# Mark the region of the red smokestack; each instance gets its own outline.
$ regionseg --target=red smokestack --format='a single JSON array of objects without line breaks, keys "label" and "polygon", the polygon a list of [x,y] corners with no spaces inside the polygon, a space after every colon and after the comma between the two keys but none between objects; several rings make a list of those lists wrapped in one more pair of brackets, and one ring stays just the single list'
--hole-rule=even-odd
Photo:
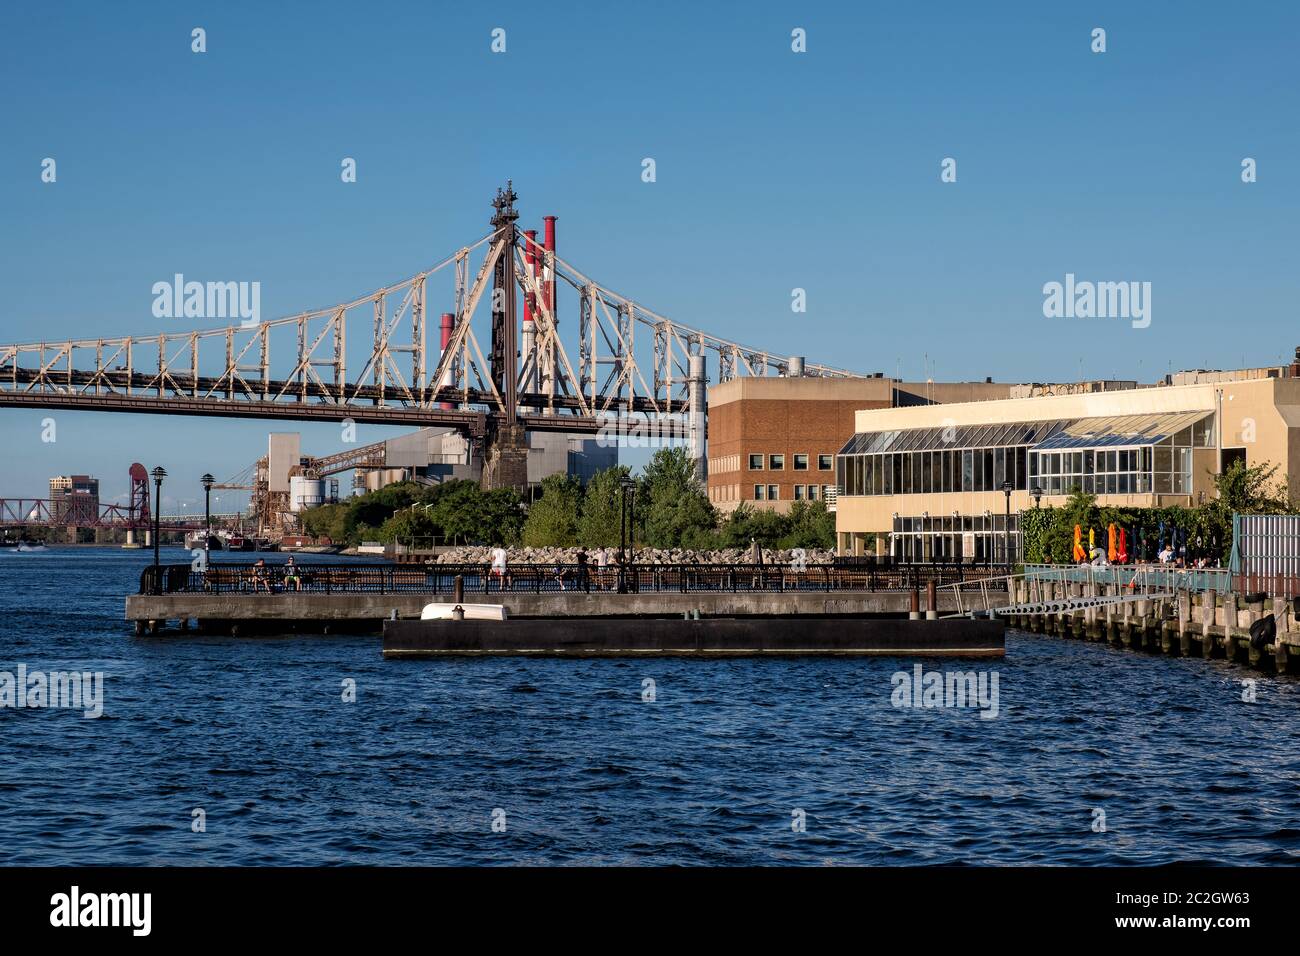
[{"label": "red smokestack", "polygon": [[[555,225],[557,217],[553,216],[544,216],[544,247],[547,261],[546,265],[550,265],[550,271],[546,277],[546,304],[554,317],[556,309],[555,284],[555,256],[556,246]],[[558,325],[558,319],[555,324]]]},{"label": "red smokestack", "polygon": [[[537,275],[535,251],[536,230],[525,230],[524,257],[527,273],[530,280]],[[533,321],[534,304],[534,296],[532,292],[525,294],[523,320],[526,324]]]},{"label": "red smokestack", "polygon": [[[454,314],[450,313],[443,313],[441,317],[440,340],[441,353],[445,354],[452,338],[454,322]],[[445,410],[451,410],[454,406],[452,403],[442,402],[439,407]],[[435,386],[440,387],[444,382],[437,382]]]}]

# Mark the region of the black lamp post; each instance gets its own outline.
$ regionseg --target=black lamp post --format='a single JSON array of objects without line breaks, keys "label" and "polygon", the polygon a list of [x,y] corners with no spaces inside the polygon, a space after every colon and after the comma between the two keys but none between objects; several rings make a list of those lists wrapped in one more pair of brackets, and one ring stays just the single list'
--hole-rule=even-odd
[{"label": "black lamp post", "polygon": [[162,502],[161,495],[161,485],[167,473],[160,465],[151,470],[155,485],[154,518],[153,540],[154,548],[154,594],[162,594],[162,586],[160,560],[160,522]]},{"label": "black lamp post", "polygon": [[1013,482],[1005,481],[1000,485],[1005,495],[1006,505],[1004,524],[1004,555],[1006,566],[1007,574],[1010,575],[1012,565],[1010,547],[1010,532],[1009,527],[1011,494],[1014,488]]},{"label": "black lamp post", "polygon": [[620,496],[620,541],[618,593],[627,593],[626,569],[627,557],[626,549],[628,525],[628,493],[634,493],[635,483],[633,479],[626,474],[619,478]]},{"label": "black lamp post", "polygon": [[211,490],[214,483],[214,477],[209,473],[205,473],[200,479],[205,491],[205,536],[204,559],[204,569],[206,573],[210,553],[211,519],[210,514]]},{"label": "black lamp post", "polygon": [[1035,485],[1030,489],[1030,493],[1034,500],[1036,510],[1040,507],[1041,498],[1043,495],[1043,490],[1039,485]]}]

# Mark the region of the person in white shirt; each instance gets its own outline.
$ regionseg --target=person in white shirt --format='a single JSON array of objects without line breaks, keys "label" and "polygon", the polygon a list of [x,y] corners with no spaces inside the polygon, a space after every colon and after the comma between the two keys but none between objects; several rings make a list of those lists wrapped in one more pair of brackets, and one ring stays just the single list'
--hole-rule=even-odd
[{"label": "person in white shirt", "polygon": [[605,547],[601,546],[595,553],[596,562],[598,570],[597,576],[599,589],[603,590],[608,589],[608,582],[607,571],[609,563],[609,553]]},{"label": "person in white shirt", "polygon": [[498,578],[498,589],[504,589],[508,586],[507,557],[507,552],[504,547],[498,546],[492,549],[491,576]]}]

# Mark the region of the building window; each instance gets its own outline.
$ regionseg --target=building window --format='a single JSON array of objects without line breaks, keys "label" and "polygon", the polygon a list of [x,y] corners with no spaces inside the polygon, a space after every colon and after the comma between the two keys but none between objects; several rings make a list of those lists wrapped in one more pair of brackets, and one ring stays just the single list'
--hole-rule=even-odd
[{"label": "building window", "polygon": [[774,501],[779,500],[779,487],[773,484],[767,486],[767,499],[770,501]]},{"label": "building window", "polygon": [[825,471],[831,470],[833,466],[833,456],[828,454],[818,454],[818,470]]},{"label": "building window", "polygon": [[809,500],[818,500],[818,485],[807,485],[807,496]]},{"label": "building window", "polygon": [[804,500],[804,496],[805,486],[797,484],[793,486],[794,491],[793,496],[795,501]]},{"label": "building window", "polygon": [[763,454],[751,454],[748,456],[749,466],[749,470],[763,470]]},{"label": "building window", "polygon": [[765,494],[766,486],[759,484],[753,485],[754,496],[754,500],[760,501],[765,500]]},{"label": "building window", "polygon": [[805,453],[797,453],[793,455],[793,470],[800,471],[804,471],[808,470],[809,462],[809,456]]},{"label": "building window", "polygon": [[784,455],[780,454],[770,454],[768,457],[768,466],[770,470],[784,470]]},{"label": "building window", "polygon": [[828,485],[822,485],[822,495],[823,501],[830,497],[831,493],[832,486]]}]

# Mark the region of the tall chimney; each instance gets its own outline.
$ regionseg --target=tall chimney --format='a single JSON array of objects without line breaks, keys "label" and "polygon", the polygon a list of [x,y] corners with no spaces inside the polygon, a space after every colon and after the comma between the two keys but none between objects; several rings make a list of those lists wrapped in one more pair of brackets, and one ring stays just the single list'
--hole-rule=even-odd
[{"label": "tall chimney", "polygon": [[[522,384],[523,391],[532,391],[536,373],[534,315],[539,312],[535,294],[530,291],[525,294],[521,343],[520,369],[527,369]],[[526,274],[529,280],[535,280],[537,275],[536,230],[525,230],[524,257]],[[529,367],[529,358],[533,356],[533,365]]]},{"label": "tall chimney", "polygon": [[556,311],[555,270],[556,235],[555,230],[556,216],[544,216],[544,248],[545,252],[544,273],[546,290],[547,306],[554,317]]},{"label": "tall chimney", "polygon": [[[453,334],[454,320],[454,313],[443,313],[441,317],[440,338],[441,355],[445,355]],[[440,389],[450,383],[450,369],[447,373],[435,386]],[[454,403],[441,402],[439,407],[445,410],[450,410],[454,408]]]},{"label": "tall chimney", "polygon": [[693,463],[696,476],[702,482],[707,481],[707,461],[706,438],[707,404],[706,362],[704,354],[689,355],[688,366],[688,454]]},{"label": "tall chimney", "polygon": [[[536,230],[525,230],[524,257],[527,275],[530,280],[536,275],[535,254]],[[525,324],[533,322],[534,300],[532,293],[528,293],[525,297],[523,320]]]},{"label": "tall chimney", "polygon": [[[556,308],[555,224],[557,216],[544,216],[544,243],[543,284],[547,310],[550,312],[552,334],[558,330],[558,318]],[[540,390],[550,394],[554,391],[555,365],[553,344],[548,346],[544,357],[539,354],[538,358]],[[547,413],[554,411],[548,406]]]}]

